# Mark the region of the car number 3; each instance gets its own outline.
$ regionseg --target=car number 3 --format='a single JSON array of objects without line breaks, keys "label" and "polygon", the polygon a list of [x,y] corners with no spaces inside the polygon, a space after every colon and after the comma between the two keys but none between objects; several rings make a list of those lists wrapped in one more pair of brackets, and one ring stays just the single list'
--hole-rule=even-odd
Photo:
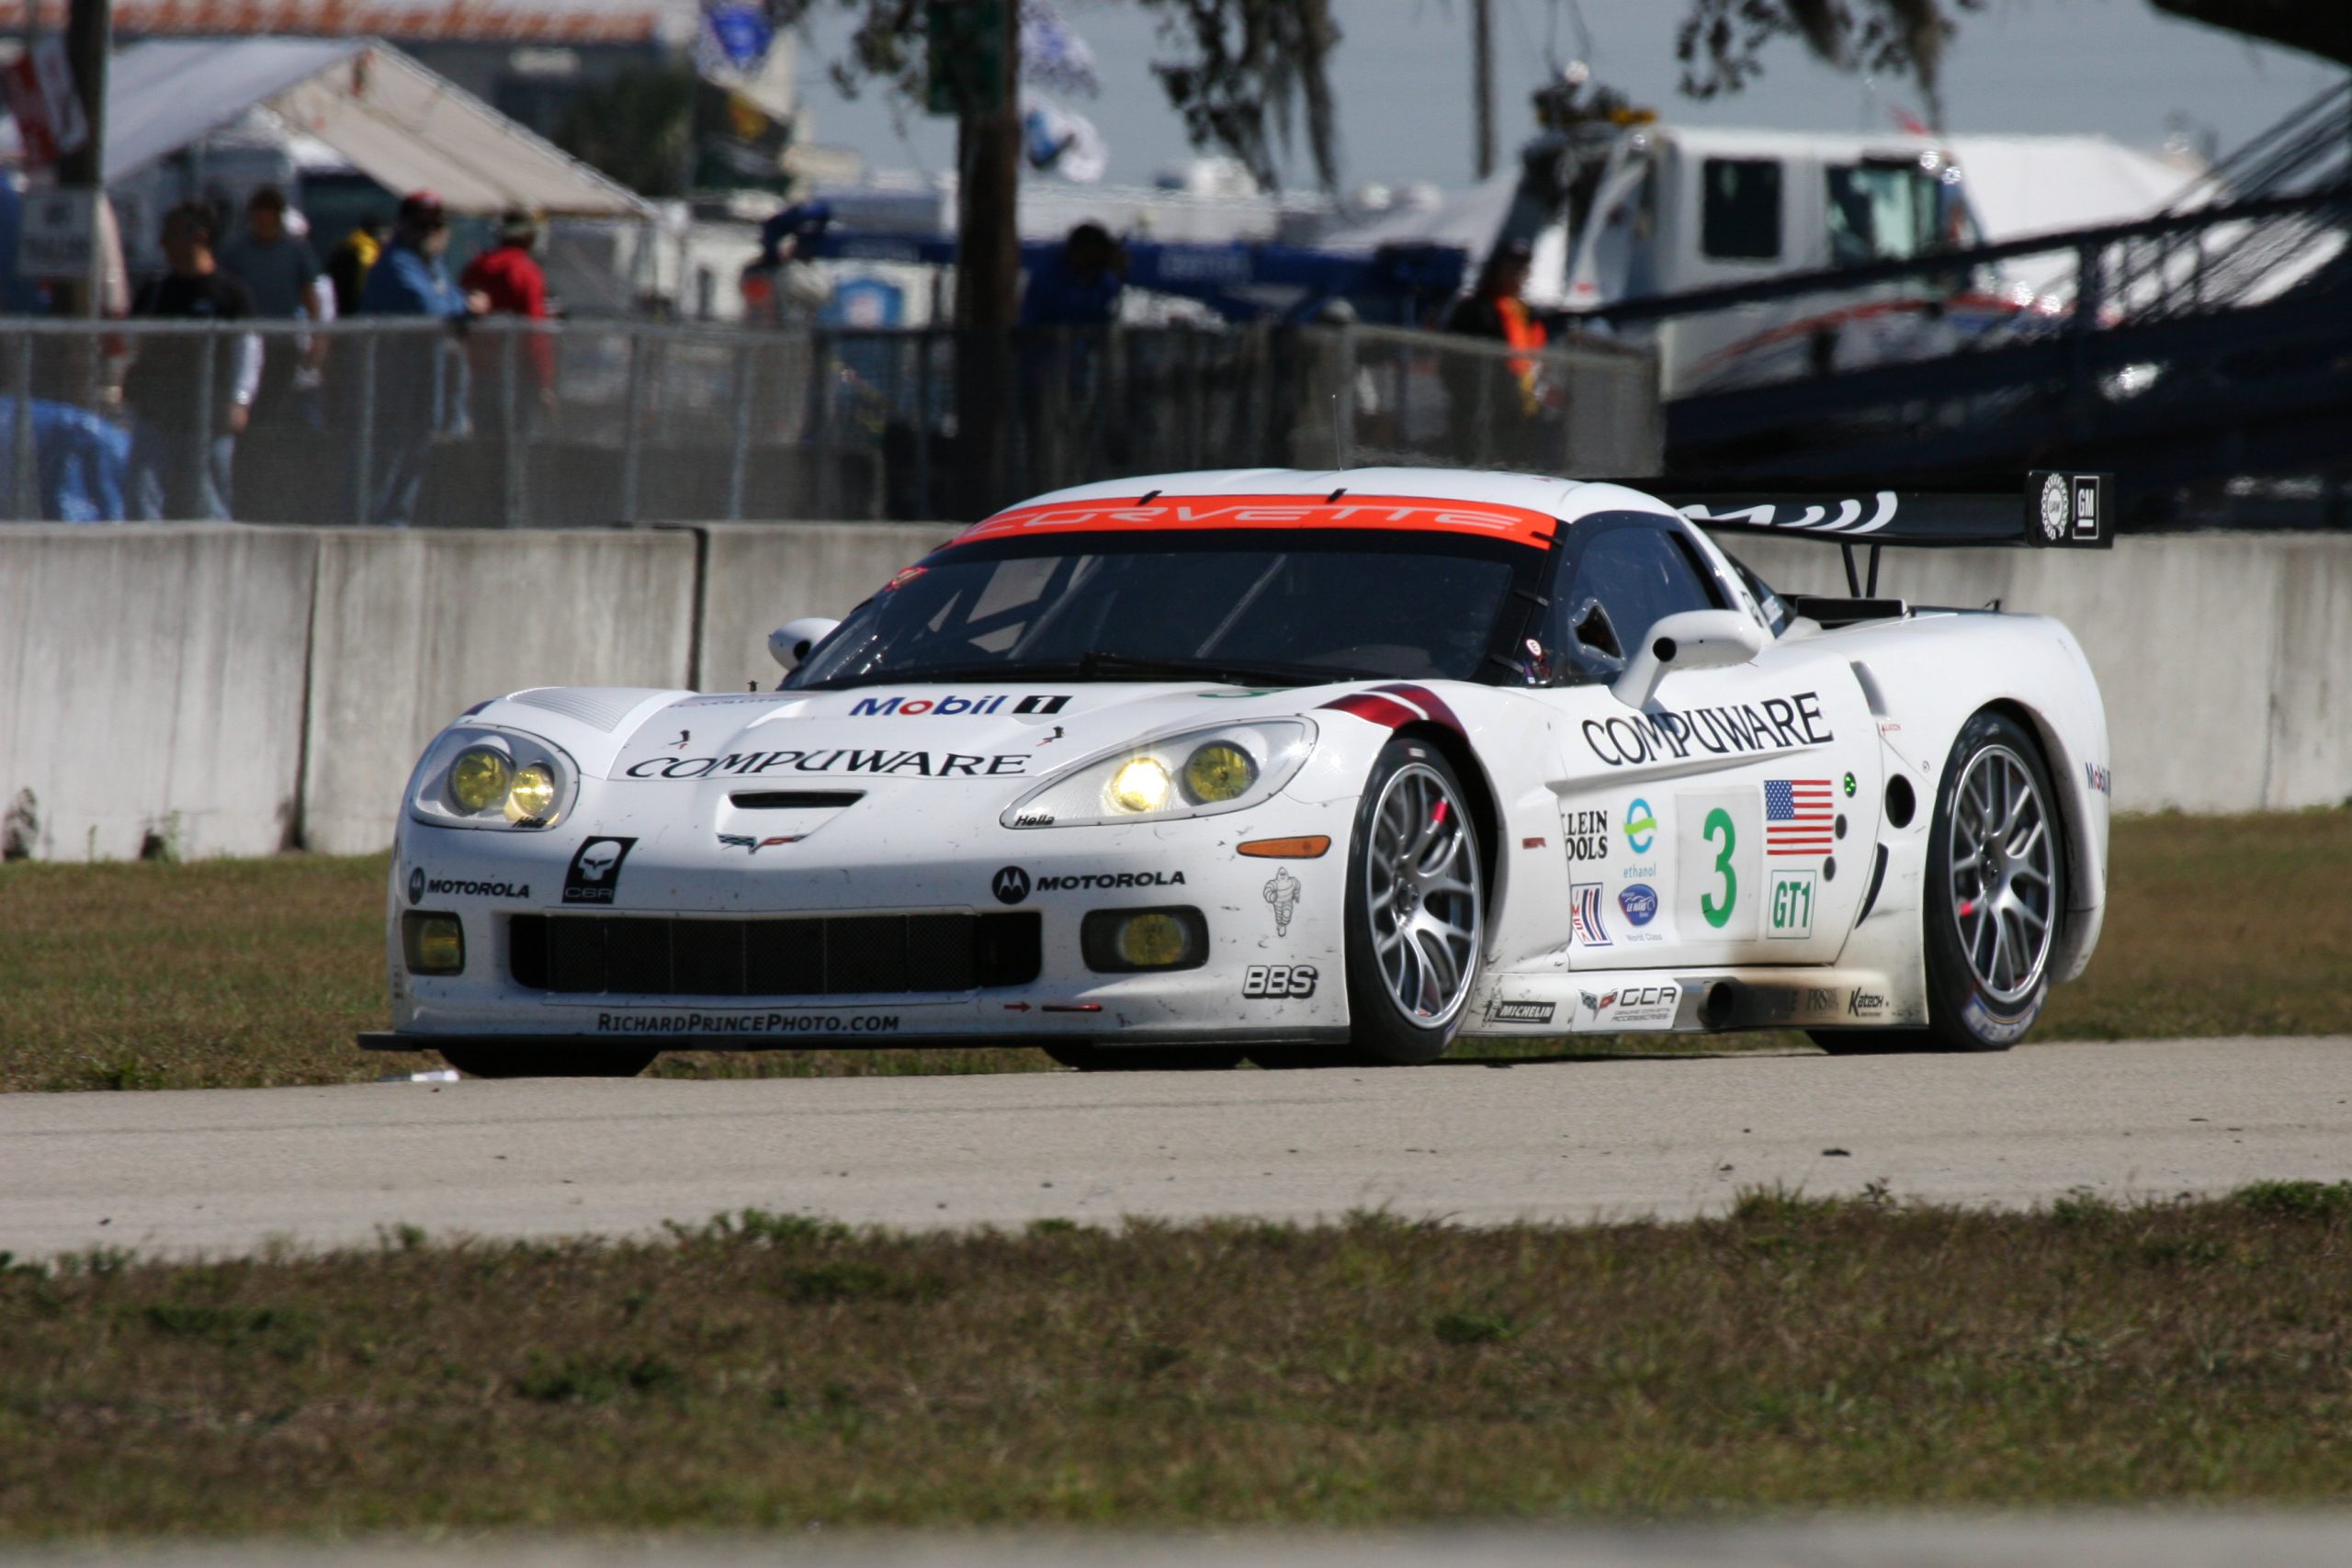
[{"label": "car number 3", "polygon": [[1246,970],[1242,994],[1245,998],[1307,998],[1314,995],[1319,973],[1316,965],[1250,965]]},{"label": "car number 3", "polygon": [[1737,902],[1737,877],[1732,862],[1736,841],[1734,823],[1728,812],[1719,807],[1709,812],[1703,822],[1702,838],[1711,844],[1715,842],[1720,829],[1721,847],[1713,866],[1724,881],[1720,904],[1712,892],[1702,893],[1701,899],[1702,913],[1711,926],[1721,930],[1729,920]]}]

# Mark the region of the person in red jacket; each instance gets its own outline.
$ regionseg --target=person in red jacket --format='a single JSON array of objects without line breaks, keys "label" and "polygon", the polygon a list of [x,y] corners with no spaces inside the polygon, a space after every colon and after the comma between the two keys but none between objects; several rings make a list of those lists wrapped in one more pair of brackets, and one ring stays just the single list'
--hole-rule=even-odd
[{"label": "person in red jacket", "polygon": [[[537,220],[527,211],[511,210],[502,216],[499,243],[474,258],[462,272],[461,286],[466,292],[485,296],[488,314],[505,314],[541,321],[548,317],[545,274],[533,254],[540,233]],[[475,360],[472,382],[481,403],[475,422],[476,429],[494,433],[502,428],[501,384],[507,351],[502,334],[481,333],[471,340]],[[526,398],[522,385],[516,388],[517,414],[526,420],[554,405],[554,345],[548,334],[526,333],[519,348],[527,360],[535,395]]]}]

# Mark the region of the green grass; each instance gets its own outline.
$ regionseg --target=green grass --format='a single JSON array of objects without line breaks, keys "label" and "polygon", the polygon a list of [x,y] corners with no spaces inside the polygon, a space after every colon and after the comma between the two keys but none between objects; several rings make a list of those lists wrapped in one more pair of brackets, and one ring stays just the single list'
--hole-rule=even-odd
[{"label": "green grass", "polygon": [[521,1529],[731,1529],[848,1526],[1374,1524],[1467,1518],[1685,1516],[1767,1507],[2344,1501],[2352,1477],[2352,1187],[2270,1183],[2225,1200],[2116,1208],[2077,1198],[2033,1213],[1992,1214],[1752,1191],[1723,1220],[1592,1228],[1461,1229],[1369,1216],[1315,1229],[1238,1223],[908,1235],[752,1212],[683,1232],[674,1245],[428,1243],[403,1228],[376,1250],[169,1266],[109,1252],[0,1270],[0,1537]]},{"label": "green grass", "polygon": [[[0,869],[0,1089],[155,1088],[358,1082],[436,1059],[356,1052],[352,1035],[384,1026],[383,859],[290,857],[262,861],[80,865],[17,863]],[[2110,911],[2097,959],[2083,979],[2057,990],[2035,1037],[2043,1040],[2352,1032],[2352,986],[2326,981],[2352,972],[2352,810],[2248,817],[2123,818],[2115,827]],[[656,1071],[668,1076],[821,1076],[1038,1070],[1051,1064],[1024,1049],[932,1052],[888,1050],[699,1053],[665,1057]],[[1610,1044],[1577,1039],[1577,1052],[1770,1048],[1802,1043],[1796,1035],[1733,1036],[1711,1043],[1649,1034]],[[1468,1045],[1464,1054],[1512,1057],[1555,1047]]]}]

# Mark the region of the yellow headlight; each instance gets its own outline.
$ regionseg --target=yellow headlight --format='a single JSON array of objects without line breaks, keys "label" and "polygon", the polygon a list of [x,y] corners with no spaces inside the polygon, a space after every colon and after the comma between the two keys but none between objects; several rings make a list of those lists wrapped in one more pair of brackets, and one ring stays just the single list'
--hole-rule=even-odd
[{"label": "yellow headlight", "polygon": [[1118,768],[1106,792],[1110,804],[1121,810],[1137,813],[1156,810],[1165,803],[1170,791],[1170,780],[1168,771],[1157,759],[1139,756]]},{"label": "yellow headlight", "polygon": [[502,754],[490,749],[477,747],[461,753],[451,770],[449,786],[452,796],[466,812],[486,811],[505,800],[512,777],[511,762]]},{"label": "yellow headlight", "polygon": [[550,770],[543,763],[534,762],[515,775],[505,802],[505,815],[510,821],[531,819],[544,820],[551,810],[556,795],[555,784]]},{"label": "yellow headlight", "polygon": [[1258,769],[1247,752],[1227,741],[1213,741],[1194,750],[1184,767],[1184,784],[1194,799],[1203,803],[1221,803],[1242,795],[1256,780]]},{"label": "yellow headlight", "polygon": [[1121,958],[1138,968],[1165,968],[1179,963],[1186,956],[1187,936],[1184,925],[1178,919],[1165,913],[1150,912],[1127,919],[1119,931],[1117,944]]}]

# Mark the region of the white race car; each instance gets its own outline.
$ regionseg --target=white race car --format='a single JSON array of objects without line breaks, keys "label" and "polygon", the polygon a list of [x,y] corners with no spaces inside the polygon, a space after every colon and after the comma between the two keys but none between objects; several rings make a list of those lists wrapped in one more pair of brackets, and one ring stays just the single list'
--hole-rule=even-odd
[{"label": "white race car", "polygon": [[[389,889],[392,1032],[361,1037],[372,1048],[432,1049],[481,1075],[637,1073],[662,1049],[1029,1043],[1082,1068],[1431,1061],[1458,1038],[1801,1027],[1831,1050],[1996,1050],[2016,1042],[2093,951],[2104,906],[2109,753],[2101,696],[2075,637],[2051,619],[1863,597],[1850,550],[1858,543],[2107,544],[2104,477],[2035,475],[2017,500],[1876,494],[1664,501],[1623,484],[1418,469],[1195,473],[1082,486],[995,514],[899,573],[841,622],[796,623],[771,639],[791,673],[771,693],[536,688],[482,705],[432,742],[410,779]],[[1851,597],[1777,595],[1691,521],[1844,543]]]}]

